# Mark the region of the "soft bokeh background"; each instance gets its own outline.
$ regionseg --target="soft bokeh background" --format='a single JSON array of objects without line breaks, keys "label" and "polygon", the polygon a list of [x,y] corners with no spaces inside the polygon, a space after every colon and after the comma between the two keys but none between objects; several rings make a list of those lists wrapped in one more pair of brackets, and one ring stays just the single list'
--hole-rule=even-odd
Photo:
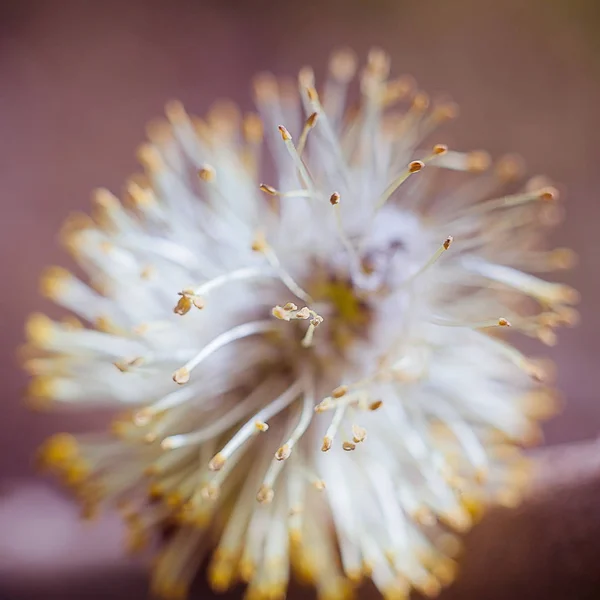
[{"label": "soft bokeh background", "polygon": [[[329,51],[339,45],[352,45],[360,54],[376,44],[391,52],[394,73],[411,72],[427,91],[448,91],[461,106],[461,119],[444,132],[441,140],[463,149],[484,147],[496,155],[513,150],[525,156],[532,173],[547,172],[567,190],[568,219],[555,236],[556,244],[571,246],[581,255],[580,266],[564,278],[581,291],[583,327],[562,332],[560,345],[548,353],[560,363],[559,384],[569,401],[564,413],[545,428],[550,446],[594,439],[600,430],[600,412],[595,371],[600,355],[600,253],[598,242],[600,171],[600,4],[595,0],[315,0],[305,1],[145,0],[62,1],[6,0],[0,3],[0,277],[2,410],[0,424],[0,598],[144,598],[146,591],[143,567],[121,557],[119,524],[110,515],[93,525],[80,525],[73,506],[45,480],[36,478],[30,465],[33,450],[46,435],[59,429],[89,427],[90,417],[29,414],[20,403],[26,379],[16,366],[13,349],[22,341],[22,324],[28,312],[48,308],[37,294],[37,278],[44,264],[67,261],[54,236],[69,211],[87,208],[90,191],[100,184],[118,192],[125,177],[135,169],[134,149],[144,136],[144,123],[161,112],[166,100],[177,96],[194,112],[202,113],[215,98],[230,97],[249,107],[251,74],[265,69],[292,74],[306,62],[323,71]],[[450,598],[600,598],[600,577],[592,557],[600,555],[600,448],[593,442],[547,450],[538,493],[520,512],[495,512],[471,535],[463,577],[449,593]]]}]

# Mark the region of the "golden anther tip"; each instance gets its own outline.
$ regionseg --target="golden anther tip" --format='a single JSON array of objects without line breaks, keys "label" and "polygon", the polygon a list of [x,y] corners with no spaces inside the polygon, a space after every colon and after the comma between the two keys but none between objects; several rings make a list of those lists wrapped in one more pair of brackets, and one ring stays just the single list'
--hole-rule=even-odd
[{"label": "golden anther tip", "polygon": [[255,113],[249,113],[244,117],[243,124],[243,131],[245,139],[248,143],[255,144],[261,142],[264,133],[263,130],[263,124],[259,115]]},{"label": "golden anther tip", "polygon": [[319,326],[324,320],[323,317],[317,314],[315,314],[312,318],[310,322],[315,328]]},{"label": "golden anther tip", "polygon": [[271,315],[280,320],[288,320],[289,322],[289,311],[286,311],[285,308],[284,308],[279,305],[277,305],[271,309]]},{"label": "golden anther tip", "polygon": [[454,559],[460,556],[463,551],[464,546],[462,540],[455,534],[448,532],[444,532],[437,537],[434,542],[436,548],[438,549],[449,558]]},{"label": "golden anther tip", "polygon": [[287,311],[294,311],[298,310],[298,309],[297,305],[292,302],[287,302],[283,307],[284,310]]},{"label": "golden anther tip", "polygon": [[418,92],[413,99],[412,105],[412,109],[417,112],[425,112],[429,106],[430,101],[429,97],[426,93],[422,92]]},{"label": "golden anther tip", "polygon": [[276,189],[274,187],[267,184],[262,183],[259,185],[259,189],[264,192],[272,196],[276,196],[278,193]]},{"label": "golden anther tip", "polygon": [[229,590],[233,583],[234,579],[234,571],[232,566],[224,561],[217,564],[212,564],[209,570],[209,582],[212,590],[218,593],[224,593]]},{"label": "golden anther tip", "polygon": [[502,327],[510,327],[511,325],[511,323],[505,318],[499,318],[498,321],[498,325]]},{"label": "golden anther tip", "polygon": [[443,587],[447,587],[456,579],[458,568],[458,564],[450,559],[445,559],[438,562],[433,566],[432,571],[433,575],[438,578]]},{"label": "golden anther tip", "polygon": [[443,245],[444,249],[447,250],[449,249],[453,241],[453,236],[448,236],[444,242]]},{"label": "golden anther tip", "polygon": [[383,49],[375,47],[368,52],[367,59],[367,68],[373,73],[383,78],[387,77],[389,73],[390,65],[391,60],[389,54],[384,51]]},{"label": "golden anther tip", "polygon": [[579,303],[581,299],[581,294],[574,288],[563,284],[560,288],[560,294],[562,302],[566,304],[574,305]]},{"label": "golden anther tip", "polygon": [[49,465],[61,465],[76,459],[79,453],[79,449],[75,437],[70,434],[64,433],[60,433],[52,436],[44,442],[40,449],[43,463]]},{"label": "golden anther tip", "polygon": [[187,113],[183,105],[179,100],[172,99],[167,101],[165,105],[165,114],[170,122],[174,124],[179,123],[185,122],[188,117]]},{"label": "golden anther tip", "polygon": [[467,169],[471,172],[478,173],[486,171],[490,167],[491,163],[491,157],[487,152],[483,151],[472,151],[467,154]]},{"label": "golden anther tip", "polygon": [[220,487],[213,483],[209,483],[203,487],[200,492],[202,497],[207,500],[213,501],[219,498],[220,492]]},{"label": "golden anther tip", "polygon": [[577,265],[578,260],[578,256],[572,249],[568,248],[557,248],[551,252],[551,260],[554,267],[560,269],[568,269],[572,268]]},{"label": "golden anther tip", "polygon": [[317,102],[319,99],[318,93],[316,89],[312,86],[308,86],[306,90],[307,96],[310,102]]},{"label": "golden anther tip", "polygon": [[331,394],[333,398],[338,399],[342,397],[347,393],[349,389],[347,385],[340,385],[332,391],[332,394]]},{"label": "golden anther tip", "polygon": [[289,445],[285,444],[279,448],[278,449],[275,454],[275,459],[279,461],[282,461],[288,459],[291,454],[291,449]]},{"label": "golden anther tip", "polygon": [[144,364],[145,360],[144,361],[144,357],[138,356],[138,357],[127,359],[126,364],[130,367],[135,367],[133,368],[139,367]]},{"label": "golden anther tip", "polygon": [[156,118],[147,123],[146,128],[146,135],[150,141],[159,146],[167,144],[173,137],[172,128],[169,122],[162,118]]},{"label": "golden anther tip", "polygon": [[156,441],[157,437],[157,435],[156,431],[151,431],[144,435],[143,439],[144,443],[148,444],[152,444]]},{"label": "golden anther tip", "polygon": [[373,402],[368,406],[368,407],[370,411],[375,411],[379,409],[382,406],[383,402],[382,400],[377,400]]},{"label": "golden anther tip", "polygon": [[342,444],[342,447],[344,451],[351,451],[355,450],[356,446],[356,444],[352,442],[348,441],[344,441]]},{"label": "golden anther tip", "polygon": [[221,453],[217,453],[210,461],[208,465],[210,471],[218,471],[222,469],[226,462],[227,458]]},{"label": "golden anther tip", "polygon": [[303,308],[296,312],[296,318],[304,320],[308,319],[311,316],[308,307],[303,307]]},{"label": "golden anther tip", "polygon": [[462,533],[468,531],[471,527],[473,523],[472,518],[466,510],[457,507],[457,508],[448,510],[448,511],[439,514],[439,518],[443,521],[450,527],[456,531]]},{"label": "golden anther tip", "polygon": [[147,171],[151,173],[156,172],[161,170],[163,166],[163,160],[158,150],[152,144],[143,144],[138,147],[136,154],[138,160]]},{"label": "golden anther tip", "polygon": [[448,146],[443,144],[437,144],[433,147],[433,151],[432,151],[434,155],[442,155],[448,152]]},{"label": "golden anther tip", "polygon": [[172,439],[168,437],[163,440],[160,444],[161,448],[166,451],[174,449],[176,447]]},{"label": "golden anther tip", "polygon": [[357,585],[361,583],[363,579],[363,573],[361,569],[358,568],[354,569],[349,569],[345,572],[347,577],[351,583]]},{"label": "golden anther tip", "polygon": [[384,102],[388,104],[407,98],[409,95],[413,93],[416,83],[412,77],[405,75],[387,83],[385,90]]},{"label": "golden anther tip", "polygon": [[40,290],[43,296],[50,299],[57,299],[60,295],[66,285],[72,277],[69,271],[61,267],[55,266],[46,268],[42,274],[40,281]]},{"label": "golden anther tip", "polygon": [[30,315],[27,319],[25,327],[26,335],[27,339],[34,344],[38,344],[43,345],[51,339],[54,325],[51,319],[45,315],[40,313],[35,313]]},{"label": "golden anther tip", "polygon": [[544,434],[541,427],[534,423],[530,423],[522,435],[520,439],[521,443],[526,447],[531,447],[538,446],[543,443],[544,439]]},{"label": "golden anther tip", "polygon": [[459,108],[457,104],[452,102],[450,102],[435,106],[433,114],[435,119],[441,121],[451,120],[457,118],[459,114]]},{"label": "golden anther tip", "polygon": [[278,128],[281,134],[282,139],[285,141],[291,141],[292,137],[288,130],[282,125],[279,125]]},{"label": "golden anther tip", "polygon": [[304,66],[299,70],[298,77],[299,84],[304,88],[313,87],[315,83],[315,77],[313,69],[309,66]]},{"label": "golden anther tip", "polygon": [[254,578],[256,571],[256,566],[254,562],[250,559],[246,557],[242,557],[239,564],[239,575],[242,581],[248,583]]},{"label": "golden anther tip", "polygon": [[187,295],[181,295],[176,305],[173,309],[174,313],[182,316],[186,314],[191,310],[192,306],[192,302]]},{"label": "golden anther tip", "polygon": [[332,446],[333,442],[332,438],[328,436],[324,436],[322,444],[321,449],[322,452],[326,452],[330,450]]},{"label": "golden anther tip", "polygon": [[190,373],[188,369],[184,367],[180,367],[182,368],[178,369],[173,373],[172,378],[174,382],[180,385],[187,383],[190,379]]},{"label": "golden anther tip", "polygon": [[505,181],[509,182],[517,180],[522,177],[525,167],[523,159],[519,156],[511,153],[510,155],[506,155],[500,158],[496,166],[496,172],[499,178]]},{"label": "golden anther tip", "polygon": [[425,506],[419,506],[414,511],[411,516],[417,523],[423,526],[429,526],[435,524],[435,518],[430,510]]},{"label": "golden anther tip", "polygon": [[314,127],[318,119],[318,114],[317,112],[313,112],[307,119],[305,123],[307,127],[312,128]]},{"label": "golden anther tip", "polygon": [[355,76],[357,68],[357,58],[354,52],[349,49],[344,48],[334,52],[330,58],[329,69],[334,78],[342,82],[348,82]]},{"label": "golden anther tip", "polygon": [[206,183],[214,182],[216,178],[216,172],[214,168],[210,165],[203,165],[198,171],[198,177],[203,181],[208,182]]},{"label": "golden anther tip", "polygon": [[553,201],[559,199],[559,193],[556,188],[551,186],[547,186],[539,190],[539,196],[541,200],[548,201]]},{"label": "golden anther tip", "polygon": [[339,204],[340,202],[340,194],[337,192],[333,192],[331,195],[329,200],[331,205],[334,206]]},{"label": "golden anther tip", "polygon": [[421,170],[422,170],[425,165],[424,162],[417,160],[410,162],[408,166],[408,171],[411,173],[415,173]]},{"label": "golden anther tip", "polygon": [[318,479],[313,481],[313,487],[319,491],[322,491],[326,489],[326,483],[322,479]]},{"label": "golden anther tip", "polygon": [[152,413],[148,408],[142,409],[135,413],[132,418],[133,424],[138,427],[143,427],[147,425],[152,419]]},{"label": "golden anther tip", "polygon": [[354,424],[352,426],[353,442],[356,444],[363,442],[366,438],[367,432],[365,428],[359,426]]},{"label": "golden anther tip", "polygon": [[425,596],[429,598],[435,598],[440,594],[441,590],[441,585],[437,578],[432,575],[428,575],[420,581],[416,582],[415,587],[420,592]]},{"label": "golden anther tip", "polygon": [[148,266],[143,267],[140,272],[140,279],[144,280],[145,281],[151,280],[155,275],[156,271],[155,267],[151,265],[146,265]]},{"label": "golden anther tip", "polygon": [[269,425],[265,422],[261,421],[256,421],[254,425],[258,432],[265,432],[269,429]]},{"label": "golden anther tip", "polygon": [[96,188],[92,193],[92,202],[97,205],[107,210],[111,210],[116,209],[120,206],[119,200],[110,191],[105,188]]},{"label": "golden anther tip", "polygon": [[267,250],[268,246],[266,239],[263,233],[258,232],[251,245],[252,250],[256,252],[264,252]]},{"label": "golden anther tip", "polygon": [[261,484],[258,492],[256,498],[258,502],[262,504],[266,504],[271,503],[274,497],[274,491],[269,485],[265,484]]},{"label": "golden anther tip", "polygon": [[128,372],[129,368],[129,365],[124,361],[115,361],[112,363],[120,372],[124,373]]}]

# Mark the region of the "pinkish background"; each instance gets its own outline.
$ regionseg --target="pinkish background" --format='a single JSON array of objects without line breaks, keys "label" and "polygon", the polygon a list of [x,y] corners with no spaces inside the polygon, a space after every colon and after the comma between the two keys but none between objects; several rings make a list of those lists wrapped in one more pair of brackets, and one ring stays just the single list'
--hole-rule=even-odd
[{"label": "pinkish background", "polygon": [[[145,598],[143,567],[121,558],[119,525],[110,515],[94,526],[79,524],[74,507],[48,483],[36,477],[30,466],[33,449],[52,431],[89,426],[92,417],[28,413],[20,403],[25,377],[16,366],[13,349],[22,341],[23,320],[31,310],[50,310],[37,294],[37,278],[44,265],[69,261],[55,241],[56,232],[70,210],[86,210],[91,189],[102,184],[118,192],[122,181],[135,168],[134,149],[144,136],[144,123],[161,112],[166,100],[177,96],[194,112],[202,113],[215,98],[232,97],[246,107],[250,106],[250,78],[258,69],[293,74],[306,62],[322,72],[330,49],[351,44],[360,54],[376,44],[391,52],[394,73],[412,72],[426,91],[448,91],[461,106],[461,117],[439,140],[464,149],[484,147],[496,155],[515,150],[525,157],[532,173],[547,172],[567,190],[568,219],[555,236],[556,245],[572,246],[581,256],[579,267],[564,278],[582,292],[582,327],[562,332],[559,346],[547,352],[560,363],[559,384],[569,400],[565,412],[546,427],[549,445],[595,438],[600,430],[600,404],[597,400],[595,370],[600,354],[600,255],[598,236],[600,174],[598,132],[600,121],[600,3],[594,0],[420,0],[203,1],[198,0],[10,1],[0,2],[0,262],[2,337],[0,343],[3,411],[0,422],[0,598]],[[592,558],[600,554],[600,449],[593,443],[549,451],[539,493],[520,513],[496,513],[472,534],[464,575],[447,598],[600,598],[600,578]]]}]

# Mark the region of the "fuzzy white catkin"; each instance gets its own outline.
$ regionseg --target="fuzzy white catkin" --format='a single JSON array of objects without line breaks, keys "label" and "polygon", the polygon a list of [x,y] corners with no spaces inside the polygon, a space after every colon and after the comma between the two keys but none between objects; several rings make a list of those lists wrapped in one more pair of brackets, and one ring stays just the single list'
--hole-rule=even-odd
[{"label": "fuzzy white catkin", "polygon": [[28,392],[37,403],[79,408],[108,402],[121,412],[110,433],[57,434],[44,445],[39,460],[73,487],[88,515],[100,506],[118,506],[127,521],[131,549],[142,548],[153,531],[167,531],[153,577],[153,592],[166,598],[183,598],[200,564],[213,550],[208,579],[219,592],[241,579],[247,582],[249,599],[284,597],[292,571],[315,586],[322,599],[346,598],[366,575],[386,598],[405,598],[413,587],[432,597],[454,577],[459,532],[469,528],[487,500],[515,505],[528,478],[528,465],[518,449],[539,436],[538,420],[552,414],[556,403],[546,363],[525,356],[506,341],[507,328],[553,345],[555,327],[576,321],[574,289],[538,278],[537,274],[570,266],[574,257],[568,249],[544,250],[540,234],[558,221],[557,191],[540,178],[530,179],[521,191],[503,195],[520,178],[520,162],[509,156],[493,165],[485,152],[459,152],[431,142],[430,134],[457,113],[453,103],[435,104],[406,77],[389,80],[389,57],[373,49],[360,76],[360,104],[347,106],[358,62],[349,50],[334,53],[322,93],[317,93],[311,69],[302,68],[297,88],[266,74],[256,78],[257,113],[242,117],[234,105],[218,103],[204,121],[189,116],[178,102],[167,105],[167,120],[149,126],[150,141],[138,151],[145,172],[128,180],[122,203],[105,189],[95,192],[93,218],[72,216],[61,236],[90,281],[86,283],[61,268],[51,268],[42,281],[43,292],[78,317],[58,322],[37,314],[29,320],[25,366],[35,377]]}]

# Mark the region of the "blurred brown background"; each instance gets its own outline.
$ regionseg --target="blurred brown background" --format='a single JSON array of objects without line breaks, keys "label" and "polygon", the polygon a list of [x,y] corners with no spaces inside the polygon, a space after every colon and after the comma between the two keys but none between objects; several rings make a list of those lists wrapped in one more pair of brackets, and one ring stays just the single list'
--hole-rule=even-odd
[{"label": "blurred brown background", "polygon": [[[177,96],[194,112],[202,113],[215,98],[230,97],[249,107],[251,74],[264,69],[293,74],[306,62],[323,72],[330,49],[348,44],[363,54],[374,44],[391,52],[394,73],[412,72],[426,91],[448,91],[461,106],[461,118],[439,139],[461,149],[486,148],[496,155],[515,150],[525,157],[532,173],[545,172],[567,189],[568,220],[555,234],[556,244],[574,247],[581,257],[579,268],[564,277],[582,292],[582,327],[561,332],[559,346],[547,352],[560,363],[559,384],[569,400],[565,412],[546,427],[548,443],[555,444],[595,438],[600,430],[600,404],[597,400],[595,370],[600,354],[600,257],[598,234],[600,175],[598,133],[600,122],[600,3],[595,0],[342,0],[278,1],[172,0],[36,1],[0,1],[0,248],[2,337],[0,341],[3,412],[0,419],[0,592],[11,598],[98,598],[144,598],[145,581],[139,565],[131,565],[120,556],[118,523],[110,516],[94,527],[78,524],[73,507],[43,480],[35,479],[30,465],[33,448],[50,432],[89,425],[89,417],[28,414],[20,403],[25,378],[15,365],[14,349],[22,340],[22,324],[28,312],[47,308],[36,292],[38,276],[44,265],[67,261],[54,236],[69,211],[87,208],[90,191],[101,184],[118,192],[122,181],[135,168],[134,149],[144,136],[144,123],[161,112],[166,100]],[[521,597],[528,589],[547,598],[600,598],[600,585],[585,567],[588,554],[600,549],[600,541],[594,544],[593,503],[600,505],[600,463],[594,460],[596,445],[553,451],[548,474],[553,475],[556,455],[567,477],[550,504],[537,498],[525,514],[491,517],[473,536],[472,565],[450,597]],[[583,513],[588,521],[575,526],[576,544],[567,525],[543,547],[548,521],[565,523]],[[564,591],[558,584],[549,584],[549,576],[563,576]]]}]

